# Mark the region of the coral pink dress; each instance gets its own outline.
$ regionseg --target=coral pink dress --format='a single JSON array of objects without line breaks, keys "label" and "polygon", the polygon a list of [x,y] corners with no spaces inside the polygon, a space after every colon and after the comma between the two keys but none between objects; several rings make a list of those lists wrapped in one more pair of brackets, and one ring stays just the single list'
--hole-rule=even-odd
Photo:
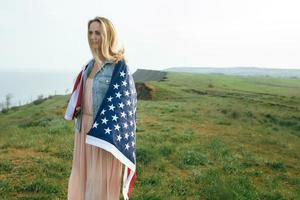
[{"label": "coral pink dress", "polygon": [[92,92],[93,78],[88,77],[85,84],[83,92],[83,107],[82,124],[80,133],[75,132],[75,136],[73,158],[71,174],[69,179],[68,192],[68,200],[120,200],[121,186],[122,166],[121,162],[110,153],[100,148],[85,143],[86,135],[89,130],[92,126],[93,122],[92,99]]}]

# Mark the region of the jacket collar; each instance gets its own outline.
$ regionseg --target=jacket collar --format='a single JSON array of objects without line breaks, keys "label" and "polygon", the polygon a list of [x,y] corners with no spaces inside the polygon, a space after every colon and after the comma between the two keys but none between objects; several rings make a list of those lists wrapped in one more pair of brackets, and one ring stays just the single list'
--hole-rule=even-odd
[{"label": "jacket collar", "polygon": [[[86,80],[92,69],[95,62],[95,59],[91,59],[88,64],[85,70],[84,71],[84,77],[83,75],[84,80]],[[103,65],[104,68],[106,65],[106,64],[111,63],[113,63],[113,61],[106,59],[102,65]]]}]

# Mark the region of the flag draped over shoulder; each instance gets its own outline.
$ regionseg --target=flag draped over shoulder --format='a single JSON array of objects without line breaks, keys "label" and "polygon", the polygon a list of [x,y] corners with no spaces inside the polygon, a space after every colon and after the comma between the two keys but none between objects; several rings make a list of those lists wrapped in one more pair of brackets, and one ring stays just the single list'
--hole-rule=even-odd
[{"label": "flag draped over shoulder", "polygon": [[70,99],[69,100],[65,114],[64,118],[67,120],[72,120],[74,119],[75,111],[76,107],[80,107],[82,98],[83,86],[83,73],[86,68],[87,68],[88,64],[86,64],[77,76],[74,84]]},{"label": "flag draped over shoulder", "polygon": [[114,69],[109,87],[96,116],[91,129],[87,134],[86,143],[102,148],[111,153],[122,162],[125,166],[123,177],[123,193],[124,199],[128,199],[131,194],[132,187],[136,177],[136,159],[135,155],[136,129],[136,112],[137,96],[134,81],[124,60],[117,62]]},{"label": "flag draped over shoulder", "polygon": [[[93,125],[87,134],[86,143],[92,145],[99,147],[111,153],[124,164],[125,168],[123,176],[123,188],[122,192],[125,200],[129,199],[136,176],[136,159],[135,155],[136,131],[136,117],[137,95],[134,81],[124,60],[121,60],[115,65],[110,84],[94,120]],[[74,118],[75,108],[81,104],[81,98],[83,86],[83,72],[86,68],[86,65],[82,71],[78,74],[65,115],[65,119],[70,120]]]}]

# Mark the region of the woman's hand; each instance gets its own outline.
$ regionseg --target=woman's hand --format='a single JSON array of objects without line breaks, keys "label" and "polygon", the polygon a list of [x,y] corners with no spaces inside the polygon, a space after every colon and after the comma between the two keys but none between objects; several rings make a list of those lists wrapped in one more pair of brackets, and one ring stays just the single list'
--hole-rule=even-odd
[{"label": "woman's hand", "polygon": [[76,107],[75,110],[74,117],[76,117],[77,119],[77,117],[80,112],[81,108],[80,107]]}]

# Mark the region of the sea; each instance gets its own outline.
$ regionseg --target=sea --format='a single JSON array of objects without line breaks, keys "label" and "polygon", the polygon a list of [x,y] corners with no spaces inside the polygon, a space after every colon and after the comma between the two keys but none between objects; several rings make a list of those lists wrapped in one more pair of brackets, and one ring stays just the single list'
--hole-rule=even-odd
[{"label": "sea", "polygon": [[76,73],[58,72],[0,72],[0,105],[5,104],[7,95],[11,97],[10,102],[12,106],[18,106],[26,104],[31,102],[35,100],[40,96],[47,97],[50,95],[63,95],[70,94],[76,77]]}]

